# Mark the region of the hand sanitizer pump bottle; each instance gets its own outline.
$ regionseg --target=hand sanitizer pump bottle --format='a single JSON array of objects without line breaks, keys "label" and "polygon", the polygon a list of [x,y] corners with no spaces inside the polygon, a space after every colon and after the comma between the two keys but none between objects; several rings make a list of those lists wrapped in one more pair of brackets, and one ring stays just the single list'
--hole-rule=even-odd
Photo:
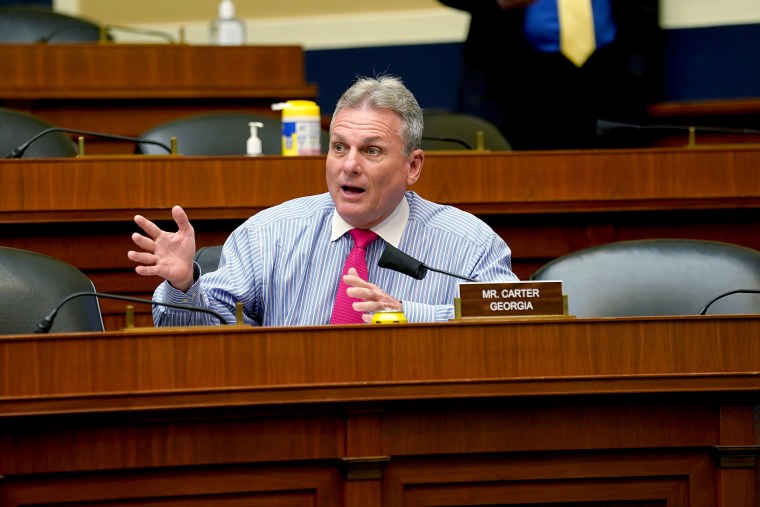
[{"label": "hand sanitizer pump bottle", "polygon": [[246,35],[245,26],[242,20],[236,17],[235,5],[232,0],[221,0],[218,9],[218,15],[217,19],[213,20],[211,26],[211,43],[218,45],[243,45],[246,41]]},{"label": "hand sanitizer pump bottle", "polygon": [[258,129],[263,127],[263,123],[259,122],[250,122],[248,123],[250,130],[250,136],[247,141],[247,156],[258,156],[262,154],[262,143],[258,135]]}]

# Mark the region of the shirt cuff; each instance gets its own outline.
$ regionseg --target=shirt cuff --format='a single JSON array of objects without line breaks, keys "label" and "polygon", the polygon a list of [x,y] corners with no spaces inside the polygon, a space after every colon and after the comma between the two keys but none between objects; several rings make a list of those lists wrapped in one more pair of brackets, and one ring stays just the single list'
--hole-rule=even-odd
[{"label": "shirt cuff", "polygon": [[402,309],[408,322],[445,322],[454,318],[454,305],[433,305],[407,301],[402,301]]}]

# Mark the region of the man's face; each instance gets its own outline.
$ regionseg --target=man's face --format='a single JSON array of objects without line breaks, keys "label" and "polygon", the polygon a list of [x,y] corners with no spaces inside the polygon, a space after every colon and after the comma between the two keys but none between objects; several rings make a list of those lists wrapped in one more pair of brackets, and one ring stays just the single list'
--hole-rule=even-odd
[{"label": "man's face", "polygon": [[407,188],[415,183],[420,174],[424,157],[422,150],[415,150],[408,157],[403,154],[404,145],[400,136],[401,119],[391,110],[363,107],[359,109],[342,109],[333,120],[326,169],[327,186],[340,216],[354,227],[369,228],[381,222],[392,213],[402,198]]}]

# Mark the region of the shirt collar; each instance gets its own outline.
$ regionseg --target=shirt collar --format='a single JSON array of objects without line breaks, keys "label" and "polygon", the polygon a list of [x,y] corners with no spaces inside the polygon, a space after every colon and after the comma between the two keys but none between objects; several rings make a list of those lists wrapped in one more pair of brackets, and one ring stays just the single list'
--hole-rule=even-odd
[{"label": "shirt collar", "polygon": [[[410,207],[405,196],[399,203],[393,212],[381,223],[371,228],[380,237],[385,241],[395,247],[398,247],[410,214]],[[346,222],[337,212],[333,212],[331,241],[335,241],[347,232],[354,227]]]}]

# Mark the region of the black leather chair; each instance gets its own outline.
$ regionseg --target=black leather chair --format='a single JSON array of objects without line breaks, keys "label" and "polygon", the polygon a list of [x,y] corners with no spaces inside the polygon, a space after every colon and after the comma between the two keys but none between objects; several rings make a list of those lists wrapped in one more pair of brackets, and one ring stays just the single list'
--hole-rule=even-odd
[{"label": "black leather chair", "polygon": [[[73,266],[61,260],[35,252],[7,247],[0,247],[0,334],[22,334],[34,332],[38,323],[63,301],[67,296],[79,292],[96,292],[93,283],[86,275]],[[104,325],[97,297],[83,296],[72,299],[64,304],[57,314],[49,332],[70,332],[103,331]]]},{"label": "black leather chair", "polygon": [[[198,114],[188,116],[157,125],[142,133],[141,138],[157,141],[169,145],[173,136],[177,139],[177,151],[180,155],[199,156],[246,155],[247,141],[250,136],[249,122],[261,122],[264,126],[258,129],[258,136],[262,143],[262,155],[282,155],[282,125],[279,117],[235,111],[217,111],[217,112]],[[143,144],[138,147],[138,153],[151,154],[165,154],[165,150],[153,145]],[[326,153],[329,139],[327,131],[322,129],[322,152]]]},{"label": "black leather chair", "polygon": [[[539,269],[531,276],[531,280],[562,280],[564,293],[568,296],[569,313],[578,317],[683,315],[695,315],[716,296],[737,289],[760,289],[760,252],[743,246],[713,241],[682,239],[647,239],[641,240],[613,242],[569,253],[551,261]],[[760,294],[740,294],[728,295],[709,306],[707,314],[760,314]]]},{"label": "black leather chair", "polygon": [[222,244],[202,247],[197,249],[194,260],[199,264],[202,274],[215,271],[218,267],[222,249]]},{"label": "black leather chair", "polygon": [[[247,141],[250,136],[249,122],[261,122],[264,126],[258,129],[258,136],[262,142],[262,155],[278,155],[282,154],[281,131],[281,121],[278,117],[231,111],[220,111],[187,116],[157,125],[142,133],[139,137],[156,141],[169,145],[173,136],[177,139],[177,152],[182,155],[197,156],[246,155]],[[158,146],[141,143],[137,148],[141,153],[155,155],[165,155],[165,151]]]},{"label": "black leather chair", "polygon": [[478,132],[483,132],[483,149],[491,151],[509,151],[513,148],[496,126],[484,119],[475,116],[438,109],[424,110],[424,128],[422,148],[429,151],[446,150],[461,150],[476,149],[478,142]]},{"label": "black leather chair", "polygon": [[98,42],[100,38],[100,25],[90,20],[53,11],[49,7],[13,5],[0,7],[0,43],[45,43],[49,44],[83,42]]},{"label": "black leather chair", "polygon": [[[34,115],[22,111],[9,108],[0,108],[0,157],[7,157],[12,151],[31,139],[36,135],[44,130],[55,126],[45,120]],[[65,133],[54,131],[46,134],[32,142],[20,158],[71,157],[76,156],[77,152],[74,143],[69,135]]]}]

